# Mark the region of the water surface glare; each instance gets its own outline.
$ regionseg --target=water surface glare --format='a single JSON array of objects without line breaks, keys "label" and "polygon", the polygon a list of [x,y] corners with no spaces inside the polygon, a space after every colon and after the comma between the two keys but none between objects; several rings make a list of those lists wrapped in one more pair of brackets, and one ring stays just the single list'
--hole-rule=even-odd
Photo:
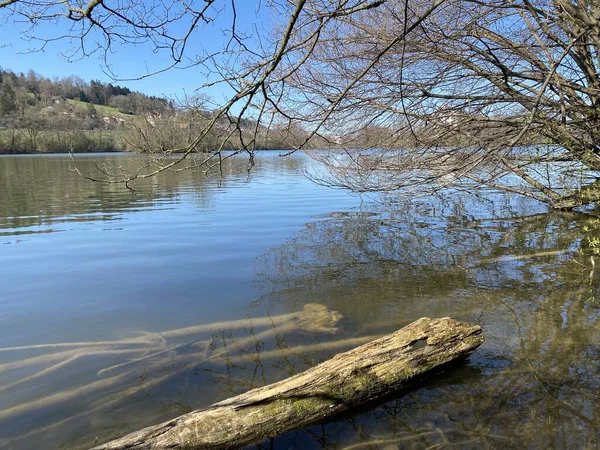
[{"label": "water surface glare", "polygon": [[[397,398],[356,415],[280,436],[258,448],[346,449],[381,448],[597,448],[600,444],[600,322],[599,279],[590,243],[600,235],[598,211],[582,213],[548,213],[540,204],[490,191],[471,194],[447,191],[434,198],[407,199],[356,195],[315,185],[301,174],[314,163],[301,153],[284,158],[264,151],[248,176],[244,159],[228,161],[222,181],[198,172],[168,173],[136,185],[136,191],[88,182],[70,170],[71,160],[64,156],[2,156],[0,165],[0,449],[83,449],[304,370],[338,353],[395,330],[421,317],[451,317],[482,325],[487,340],[468,363],[425,382]],[[136,168],[142,156],[100,154],[75,157],[81,171],[91,170],[98,162]]]}]

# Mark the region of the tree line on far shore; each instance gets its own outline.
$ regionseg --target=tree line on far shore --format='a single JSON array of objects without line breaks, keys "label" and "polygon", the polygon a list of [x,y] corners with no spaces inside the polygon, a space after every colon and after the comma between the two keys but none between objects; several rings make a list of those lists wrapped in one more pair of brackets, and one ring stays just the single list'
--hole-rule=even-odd
[{"label": "tree line on far shore", "polygon": [[[0,154],[27,153],[53,153],[109,151],[133,151],[153,153],[187,147],[199,131],[216,117],[209,97],[201,95],[189,98],[182,102],[146,95],[121,86],[93,80],[88,83],[77,76],[49,79],[31,70],[26,74],[0,68]],[[232,119],[220,118],[207,136],[197,144],[197,151],[202,152],[221,149],[233,150],[248,146],[246,141],[253,140],[256,149],[289,149],[303,140],[307,132],[300,127],[278,126],[274,124],[270,127],[259,126],[251,119],[244,119],[242,124]],[[315,142],[314,145],[326,146],[327,142]]]},{"label": "tree line on far shore", "polygon": [[174,109],[173,102],[164,98],[149,96],[125,87],[95,80],[88,82],[77,76],[73,75],[61,78],[56,77],[52,79],[43,76],[32,70],[18,74],[10,70],[0,68],[0,118],[5,121],[9,117],[17,112],[23,114],[27,109],[46,106],[60,100],[70,100],[83,103],[110,107],[116,109],[120,114],[137,115],[153,111],[164,113]]},{"label": "tree line on far shore", "polygon": [[70,152],[113,151],[125,150],[120,133],[120,127],[128,118],[148,114],[166,114],[174,109],[171,102],[163,98],[148,96],[125,87],[93,80],[89,83],[76,76],[50,79],[31,70],[26,74],[0,68],[0,153]]}]

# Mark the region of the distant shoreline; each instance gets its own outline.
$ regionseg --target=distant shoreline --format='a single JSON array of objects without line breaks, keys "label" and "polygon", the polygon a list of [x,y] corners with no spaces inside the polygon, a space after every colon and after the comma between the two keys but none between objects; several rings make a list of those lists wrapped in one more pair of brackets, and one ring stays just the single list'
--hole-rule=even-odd
[{"label": "distant shoreline", "polygon": [[111,154],[132,153],[136,153],[125,150],[103,150],[81,151],[52,151],[48,152],[42,151],[38,151],[30,152],[32,151],[12,152],[4,152],[0,149],[0,156],[25,156],[29,155],[33,156],[38,155],[64,155],[75,154],[79,155],[86,154]]},{"label": "distant shoreline", "polygon": [[[124,149],[108,150],[73,151],[34,151],[12,152],[13,153],[3,152],[0,148],[0,157],[21,156],[40,156],[45,155],[52,156],[65,155],[63,156],[74,155],[91,155],[114,154],[146,155],[142,153]],[[293,150],[289,149],[257,149],[256,152],[289,152]],[[199,152],[193,154],[212,154],[217,152],[215,151],[210,151],[206,152]],[[232,149],[227,149],[222,152],[235,152],[240,150]],[[170,156],[177,156],[177,153],[174,153]]]}]

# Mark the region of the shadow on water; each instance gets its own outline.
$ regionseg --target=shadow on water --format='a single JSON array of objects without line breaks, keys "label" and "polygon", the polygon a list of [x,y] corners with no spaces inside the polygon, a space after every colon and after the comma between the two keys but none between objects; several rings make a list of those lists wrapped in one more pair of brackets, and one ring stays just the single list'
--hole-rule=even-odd
[{"label": "shadow on water", "polygon": [[[232,315],[237,318],[177,328],[131,333],[121,338],[55,345],[28,345],[0,349],[0,449],[47,448],[85,448],[123,434],[299,372],[338,353],[395,330],[420,317],[451,317],[482,325],[487,341],[464,365],[422,383],[397,398],[351,417],[289,433],[261,444],[257,448],[313,448],[348,449],[379,448],[597,448],[600,443],[600,326],[599,275],[590,253],[588,237],[597,237],[598,220],[592,213],[542,213],[535,204],[486,191],[477,197],[457,192],[431,199],[365,201],[360,208],[332,212],[312,218],[284,242],[270,243],[254,257],[253,300],[248,309]],[[155,181],[156,189],[115,200],[114,212],[104,200],[90,202],[101,188],[93,184],[78,193],[74,201],[46,214],[34,193],[23,192],[23,205],[0,206],[0,227],[18,229],[79,214],[106,214],[136,208],[136,202],[155,202],[157,198],[181,196],[189,188],[203,205],[214,192],[190,187],[205,182],[192,176],[184,182]],[[278,176],[284,177],[290,168],[282,167]],[[56,193],[57,199],[68,194],[68,189]]]}]

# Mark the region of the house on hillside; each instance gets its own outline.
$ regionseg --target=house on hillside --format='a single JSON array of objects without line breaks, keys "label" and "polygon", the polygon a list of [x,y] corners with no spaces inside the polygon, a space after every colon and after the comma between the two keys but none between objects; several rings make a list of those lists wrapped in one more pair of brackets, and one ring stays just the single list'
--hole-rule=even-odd
[{"label": "house on hillside", "polygon": [[152,127],[156,127],[155,126],[156,121],[158,121],[162,119],[162,114],[159,112],[152,112],[146,116],[146,120]]},{"label": "house on hillside", "polygon": [[122,124],[126,121],[120,117],[116,116],[112,115],[114,116],[108,116],[102,117],[102,120],[104,124],[109,125],[117,125]]},{"label": "house on hillside", "polygon": [[458,111],[450,105],[446,104],[440,108],[432,115],[432,119],[440,125],[447,128],[456,128],[459,124],[460,115]]},{"label": "house on hillside", "polygon": [[65,103],[66,101],[63,97],[59,95],[55,95],[50,97],[49,102],[51,104],[60,105]]}]

